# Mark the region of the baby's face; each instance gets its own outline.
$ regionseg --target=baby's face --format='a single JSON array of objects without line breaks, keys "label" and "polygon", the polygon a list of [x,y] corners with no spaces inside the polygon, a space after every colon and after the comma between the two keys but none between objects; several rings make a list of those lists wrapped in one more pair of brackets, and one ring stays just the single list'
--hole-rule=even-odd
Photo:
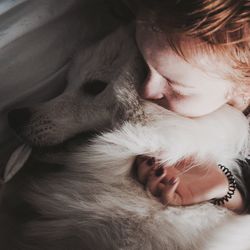
[{"label": "baby's face", "polygon": [[[193,117],[205,115],[217,109],[230,101],[229,93],[232,89],[232,82],[224,79],[220,76],[221,68],[223,71],[226,66],[216,58],[209,58],[206,56],[196,55],[196,61],[203,66],[199,67],[198,65],[192,64],[176,54],[164,41],[165,37],[160,33],[158,33],[142,28],[138,24],[137,29],[137,43],[148,65],[149,69],[148,76],[141,90],[141,96],[146,99],[151,100],[162,106],[182,115]],[[207,60],[210,61],[207,65]],[[188,44],[186,48],[188,49]]]}]

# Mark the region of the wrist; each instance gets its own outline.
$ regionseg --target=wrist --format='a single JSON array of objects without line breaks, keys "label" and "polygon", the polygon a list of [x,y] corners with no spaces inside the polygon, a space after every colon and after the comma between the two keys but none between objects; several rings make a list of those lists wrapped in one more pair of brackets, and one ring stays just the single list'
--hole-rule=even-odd
[{"label": "wrist", "polygon": [[227,190],[223,197],[213,199],[213,203],[216,205],[220,205],[225,207],[237,213],[242,213],[244,210],[244,202],[243,198],[241,194],[237,188],[236,182],[234,176],[230,170],[226,167],[222,165],[218,165],[226,178],[227,184]]},{"label": "wrist", "polygon": [[224,203],[229,201],[233,197],[235,192],[237,188],[236,182],[234,176],[230,170],[226,167],[222,165],[218,165],[226,177],[228,181],[228,189],[226,195],[219,199],[215,199],[214,202],[215,204],[219,205],[223,205]]},{"label": "wrist", "polygon": [[237,188],[233,196],[229,201],[224,203],[223,206],[228,209],[234,211],[234,212],[239,214],[244,213],[245,209],[245,205],[244,200],[241,194]]}]

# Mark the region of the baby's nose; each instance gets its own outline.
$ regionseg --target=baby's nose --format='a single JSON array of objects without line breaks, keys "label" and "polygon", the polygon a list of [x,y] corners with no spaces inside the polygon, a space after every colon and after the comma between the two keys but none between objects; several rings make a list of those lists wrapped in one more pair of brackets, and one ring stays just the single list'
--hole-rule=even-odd
[{"label": "baby's nose", "polygon": [[163,78],[158,75],[154,75],[150,74],[145,81],[140,91],[140,94],[142,98],[149,100],[155,100],[162,99],[164,96],[164,90],[165,82]]}]

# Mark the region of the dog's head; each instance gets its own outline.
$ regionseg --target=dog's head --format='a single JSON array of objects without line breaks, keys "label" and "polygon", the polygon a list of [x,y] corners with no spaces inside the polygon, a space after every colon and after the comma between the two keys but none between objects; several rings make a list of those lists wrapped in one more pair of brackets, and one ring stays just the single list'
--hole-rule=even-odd
[{"label": "dog's head", "polygon": [[118,125],[122,120],[132,119],[141,115],[139,106],[139,101],[136,90],[139,83],[143,81],[146,72],[146,68],[136,46],[130,27],[122,27],[98,43],[83,49],[78,53],[73,62],[68,79],[69,84],[64,93],[49,102],[32,107],[27,107],[11,111],[8,116],[10,125],[15,131],[20,136],[28,143],[35,146],[40,146],[57,145],[74,136],[80,133],[92,130],[99,130],[105,128],[109,128]]}]

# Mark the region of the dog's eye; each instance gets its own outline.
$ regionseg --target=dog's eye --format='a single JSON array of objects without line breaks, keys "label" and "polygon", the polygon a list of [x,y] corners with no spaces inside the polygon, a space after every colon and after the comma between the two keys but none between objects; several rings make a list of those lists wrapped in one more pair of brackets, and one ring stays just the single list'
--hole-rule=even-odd
[{"label": "dog's eye", "polygon": [[109,84],[105,82],[100,80],[93,80],[86,82],[83,87],[83,91],[88,94],[91,95],[95,96],[99,94],[104,91],[104,90],[107,86]]}]

